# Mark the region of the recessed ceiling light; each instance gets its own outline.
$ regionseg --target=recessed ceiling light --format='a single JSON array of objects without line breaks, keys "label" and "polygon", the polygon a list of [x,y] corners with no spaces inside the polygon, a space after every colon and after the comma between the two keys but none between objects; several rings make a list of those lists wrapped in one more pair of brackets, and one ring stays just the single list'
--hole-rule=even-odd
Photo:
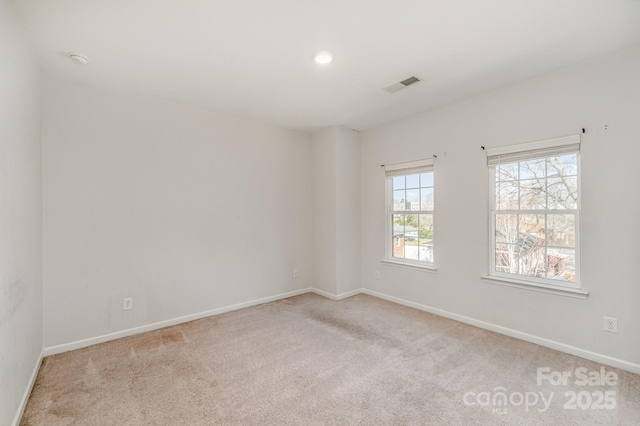
[{"label": "recessed ceiling light", "polygon": [[326,65],[332,62],[333,58],[333,54],[331,52],[327,51],[319,51],[313,57],[315,62],[320,65]]},{"label": "recessed ceiling light", "polygon": [[72,60],[80,64],[84,65],[88,64],[89,61],[87,57],[81,55],[75,54],[70,54],[69,56],[71,60]]}]

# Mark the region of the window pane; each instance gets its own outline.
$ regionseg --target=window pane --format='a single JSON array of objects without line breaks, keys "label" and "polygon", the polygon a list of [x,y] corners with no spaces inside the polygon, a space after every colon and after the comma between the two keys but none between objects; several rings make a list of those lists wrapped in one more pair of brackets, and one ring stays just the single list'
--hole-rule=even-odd
[{"label": "window pane", "polygon": [[406,178],[406,188],[418,188],[420,185],[419,179],[419,175],[417,174],[413,174],[415,175],[407,175]]},{"label": "window pane", "polygon": [[495,257],[495,264],[496,272],[510,273],[517,274],[518,272],[518,250],[516,244],[496,244]]},{"label": "window pane", "polygon": [[419,216],[419,260],[433,262],[433,214],[424,214]]},{"label": "window pane", "polygon": [[434,189],[432,188],[425,188],[421,189],[421,209],[424,210],[433,210],[434,208]]},{"label": "window pane", "polygon": [[404,189],[405,187],[405,177],[403,176],[395,176],[397,177],[393,177],[393,189]]},{"label": "window pane", "polygon": [[502,164],[496,167],[497,173],[497,179],[501,181],[505,181],[516,180],[518,179],[518,163],[513,163],[509,164]]},{"label": "window pane", "polygon": [[519,216],[519,239],[527,238],[533,241],[541,241],[541,244],[544,244],[545,228],[545,214],[524,214]]},{"label": "window pane", "polygon": [[534,277],[545,278],[545,266],[544,261],[545,247],[542,245],[529,245],[527,246],[521,246],[519,254],[519,274]]},{"label": "window pane", "polygon": [[497,183],[496,188],[496,208],[499,210],[517,210],[519,206],[518,201],[519,192],[519,188],[518,181],[512,181],[508,182],[503,182]]},{"label": "window pane", "polygon": [[577,176],[577,154],[572,154],[556,157],[551,157],[547,159],[547,172],[548,176],[554,177],[565,176]]},{"label": "window pane", "polygon": [[415,241],[406,241],[405,244],[405,259],[415,260],[419,260],[419,248],[417,244],[417,240],[413,240]]},{"label": "window pane", "polygon": [[433,172],[427,172],[429,173],[424,173],[420,175],[420,186],[423,187],[433,187]]},{"label": "window pane", "polygon": [[545,209],[546,207],[545,179],[532,179],[530,180],[520,180],[520,209]]},{"label": "window pane", "polygon": [[544,237],[545,233],[545,215],[520,215],[519,226],[519,274],[534,277],[545,277],[545,265],[544,261],[545,251],[545,241]]},{"label": "window pane", "polygon": [[404,232],[405,232],[404,226],[405,220],[405,216],[400,214],[393,214],[392,243],[392,249],[393,257],[397,257],[404,258],[405,240]]},{"label": "window pane", "polygon": [[547,238],[547,245],[550,246],[575,247],[575,215],[563,215],[549,214],[547,217],[547,228],[546,232]]},{"label": "window pane", "polygon": [[406,198],[407,205],[406,203],[407,210],[416,211],[420,211],[420,189],[406,189],[406,194],[407,200]]},{"label": "window pane", "polygon": [[516,244],[518,241],[518,231],[517,227],[518,223],[518,215],[514,214],[495,214],[495,222],[496,242],[499,243],[505,243]]},{"label": "window pane", "polygon": [[406,195],[404,190],[395,190],[397,191],[393,191],[393,205],[394,211],[402,211],[406,210]]},{"label": "window pane", "polygon": [[575,249],[563,249],[549,248],[547,251],[547,263],[548,261],[547,270],[547,277],[553,279],[575,282],[576,276],[575,253]]},{"label": "window pane", "polygon": [[418,260],[419,258],[418,252],[419,252],[418,245],[419,247],[419,230],[418,215],[413,214],[409,214],[405,216],[404,230],[405,236],[405,258],[409,259]]},{"label": "window pane", "polygon": [[394,214],[393,217],[393,235],[404,235],[405,230],[404,232],[405,215],[401,214]]},{"label": "window pane", "polygon": [[411,241],[416,240],[417,242],[418,236],[418,229],[419,225],[418,220],[418,215],[414,214],[407,214],[405,217],[405,237],[407,241]]},{"label": "window pane", "polygon": [[546,163],[545,158],[533,160],[520,162],[520,179],[524,179],[541,178],[545,177],[545,173]]},{"label": "window pane", "polygon": [[577,177],[575,177],[549,178],[548,181],[549,209],[577,209]]},{"label": "window pane", "polygon": [[433,262],[433,214],[427,214],[420,215],[420,211],[431,211],[434,207],[434,192],[433,188],[434,174],[431,172],[408,174],[392,178],[392,196],[393,210],[391,225],[393,229],[391,241],[386,243],[391,245],[392,258],[431,262]]},{"label": "window pane", "polygon": [[[547,279],[576,282],[576,243],[578,228],[577,215],[573,212],[565,214],[556,214],[551,211],[577,210],[578,180],[578,154],[570,154],[499,165],[495,167],[495,202],[493,218],[495,229],[494,242],[495,272],[507,273]],[[535,210],[533,215],[523,210]]]}]

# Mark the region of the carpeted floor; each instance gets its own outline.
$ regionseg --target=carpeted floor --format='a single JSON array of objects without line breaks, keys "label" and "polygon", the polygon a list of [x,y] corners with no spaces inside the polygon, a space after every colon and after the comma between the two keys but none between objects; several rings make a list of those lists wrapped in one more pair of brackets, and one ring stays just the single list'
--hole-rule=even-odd
[{"label": "carpeted floor", "polygon": [[[519,424],[572,425],[601,424],[640,424],[640,376],[361,294],[338,302],[312,294],[307,294],[45,358],[22,420],[22,425],[328,425]],[[552,382],[564,372],[571,374],[566,383]],[[538,367],[546,369],[538,384]],[[595,384],[582,384],[585,375]]]}]

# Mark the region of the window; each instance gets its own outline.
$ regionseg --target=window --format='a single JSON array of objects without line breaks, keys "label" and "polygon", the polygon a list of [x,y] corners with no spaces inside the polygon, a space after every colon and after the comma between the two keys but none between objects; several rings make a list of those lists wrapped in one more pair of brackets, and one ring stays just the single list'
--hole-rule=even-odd
[{"label": "window", "polygon": [[487,152],[491,181],[491,264],[490,275],[522,279],[534,285],[551,286],[579,287],[579,166],[580,136],[572,136],[550,140],[534,142],[510,147],[493,149]]},{"label": "window", "polygon": [[387,227],[386,256],[387,261],[429,268],[433,266],[434,256],[433,242],[434,204],[434,183],[433,160],[430,159],[385,166],[386,172],[387,204],[386,227]]}]

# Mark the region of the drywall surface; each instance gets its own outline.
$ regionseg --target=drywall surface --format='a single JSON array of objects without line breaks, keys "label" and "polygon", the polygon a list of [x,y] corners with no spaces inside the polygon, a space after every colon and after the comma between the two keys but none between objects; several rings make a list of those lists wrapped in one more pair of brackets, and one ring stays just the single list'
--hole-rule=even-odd
[{"label": "drywall surface", "polygon": [[313,179],[313,287],[333,295],[337,294],[336,283],[336,248],[337,242],[336,225],[337,221],[336,196],[336,143],[335,128],[331,127],[314,133],[312,137]]},{"label": "drywall surface", "polygon": [[[227,117],[173,104],[50,79],[45,82],[43,135],[44,215],[44,347],[60,345],[309,287],[311,282],[312,213],[311,208],[311,141],[308,135],[270,125]],[[123,298],[133,298],[133,310],[123,311]],[[299,278],[293,278],[293,269],[299,270]]]},{"label": "drywall surface", "polygon": [[340,127],[329,127],[313,134],[314,224],[314,287],[333,296],[337,296],[361,288],[360,277],[360,149],[359,133]]},{"label": "drywall surface", "polygon": [[42,204],[40,102],[38,70],[21,23],[10,1],[0,0],[0,117],[0,336],[0,425],[10,425],[21,408],[22,398],[29,389],[31,376],[38,363],[42,350]]},{"label": "drywall surface", "polygon": [[359,133],[345,128],[336,128],[336,242],[336,266],[337,274],[336,286],[338,295],[361,288],[360,271],[360,261],[361,257],[360,244],[360,198],[361,187],[360,176],[360,142]]},{"label": "drywall surface", "polygon": [[[636,48],[606,57],[370,130],[362,133],[362,287],[392,296],[638,364],[640,360],[640,283],[637,265],[640,255],[637,228],[640,223],[640,198],[639,183],[640,139],[638,128],[640,113],[640,49]],[[587,130],[582,136],[581,172],[581,285],[591,294],[584,300],[485,283],[479,278],[488,273],[489,176],[485,153],[480,146],[496,147],[580,133],[583,127]],[[436,274],[381,264],[385,251],[385,200],[384,173],[378,165],[425,158],[437,154],[435,165],[435,252]],[[618,317],[618,334],[603,332],[603,316]],[[373,278],[374,269],[382,272],[379,281]]]}]

